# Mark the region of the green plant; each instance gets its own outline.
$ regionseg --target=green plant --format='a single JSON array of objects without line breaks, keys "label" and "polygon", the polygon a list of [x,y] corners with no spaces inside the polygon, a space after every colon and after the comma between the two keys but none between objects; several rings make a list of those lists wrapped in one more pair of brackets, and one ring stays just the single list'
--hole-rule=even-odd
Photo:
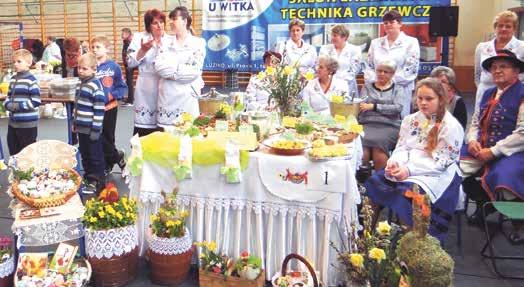
[{"label": "green plant", "polygon": [[162,206],[159,210],[156,215],[151,215],[151,225],[152,231],[156,236],[166,238],[181,237],[185,235],[185,221],[189,214],[187,210],[179,210],[176,206],[175,202],[176,194],[173,194],[169,196],[164,196],[165,198],[164,204]]},{"label": "green plant", "polygon": [[19,181],[24,180],[31,180],[33,176],[34,168],[31,168],[25,171],[23,170],[15,169],[13,171],[13,175],[15,179]]},{"label": "green plant", "polygon": [[237,273],[245,268],[249,267],[255,269],[260,269],[262,265],[262,261],[261,258],[253,255],[251,255],[246,251],[245,251],[241,253],[241,255],[240,259],[236,261],[234,268],[234,269]]},{"label": "green plant", "polygon": [[298,134],[304,135],[308,135],[312,133],[314,129],[313,125],[309,122],[299,122],[295,124],[295,129]]},{"label": "green plant", "polygon": [[194,125],[200,127],[209,125],[210,121],[210,118],[204,115],[201,115],[197,117],[193,122]]},{"label": "green plant", "polygon": [[194,137],[199,135],[200,134],[200,130],[195,126],[192,126],[188,128],[185,132],[185,134],[189,135],[190,137]]}]

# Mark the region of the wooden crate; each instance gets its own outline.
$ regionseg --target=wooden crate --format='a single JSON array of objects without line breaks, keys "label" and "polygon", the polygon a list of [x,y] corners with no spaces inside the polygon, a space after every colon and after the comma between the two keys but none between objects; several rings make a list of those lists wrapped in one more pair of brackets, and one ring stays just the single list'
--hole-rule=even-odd
[{"label": "wooden crate", "polygon": [[265,287],[265,273],[263,269],[260,274],[256,280],[248,280],[237,277],[227,276],[227,277],[222,274],[216,274],[211,272],[207,272],[199,268],[199,286],[204,287]]}]

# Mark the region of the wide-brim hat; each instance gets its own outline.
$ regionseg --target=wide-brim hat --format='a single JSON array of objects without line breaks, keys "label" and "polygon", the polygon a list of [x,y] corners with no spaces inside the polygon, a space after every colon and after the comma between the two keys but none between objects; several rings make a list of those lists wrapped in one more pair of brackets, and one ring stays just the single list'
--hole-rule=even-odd
[{"label": "wide-brim hat", "polygon": [[482,67],[487,70],[489,71],[491,67],[491,66],[495,60],[503,59],[512,62],[515,66],[519,68],[519,73],[523,73],[524,71],[524,62],[517,58],[515,54],[512,52],[508,50],[497,50],[496,52],[497,54],[484,60],[482,63]]}]

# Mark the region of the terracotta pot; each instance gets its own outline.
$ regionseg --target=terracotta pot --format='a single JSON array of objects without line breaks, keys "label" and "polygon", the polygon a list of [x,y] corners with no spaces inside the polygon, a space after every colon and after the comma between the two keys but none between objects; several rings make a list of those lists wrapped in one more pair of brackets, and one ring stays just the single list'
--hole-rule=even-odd
[{"label": "terracotta pot", "polygon": [[193,250],[191,236],[187,228],[184,236],[180,238],[161,238],[154,235],[150,238],[148,253],[151,266],[151,281],[156,284],[161,285],[177,286],[186,280],[189,271]]},{"label": "terracotta pot", "polygon": [[131,251],[120,256],[114,256],[108,259],[104,258],[100,259],[93,257],[88,257],[88,261],[90,262],[93,272],[92,281],[96,287],[117,287],[124,286],[133,281],[136,276],[138,263],[138,247],[137,247]]}]

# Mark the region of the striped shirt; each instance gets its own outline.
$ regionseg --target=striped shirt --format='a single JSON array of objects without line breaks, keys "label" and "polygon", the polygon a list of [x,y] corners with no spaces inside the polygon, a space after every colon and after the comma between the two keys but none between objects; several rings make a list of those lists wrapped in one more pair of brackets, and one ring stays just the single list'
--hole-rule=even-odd
[{"label": "striped shirt", "polygon": [[98,139],[102,130],[105,107],[105,96],[100,81],[93,76],[87,79],[83,79],[78,91],[77,92],[75,100],[74,125],[78,133],[86,134]]},{"label": "striped shirt", "polygon": [[38,108],[41,104],[40,91],[37,80],[28,70],[24,72],[19,72],[11,79],[7,98],[4,103],[6,110],[10,111],[9,121],[9,125],[14,128],[30,128],[37,127],[39,117]]}]

